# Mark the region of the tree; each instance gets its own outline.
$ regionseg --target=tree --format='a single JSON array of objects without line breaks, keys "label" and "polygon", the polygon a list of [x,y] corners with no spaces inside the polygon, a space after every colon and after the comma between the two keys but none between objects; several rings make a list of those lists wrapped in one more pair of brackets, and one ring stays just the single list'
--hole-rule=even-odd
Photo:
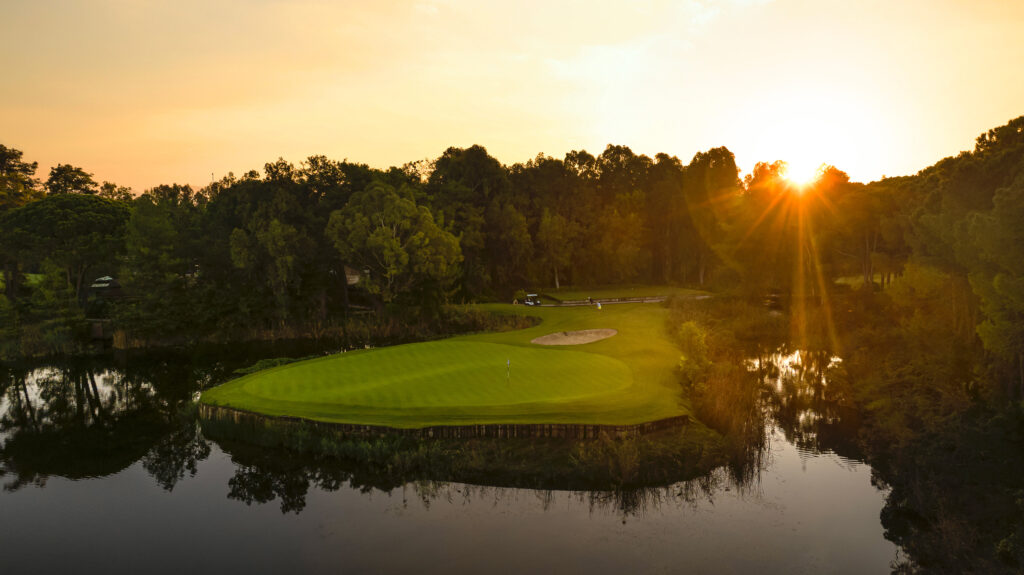
[{"label": "tree", "polygon": [[41,278],[33,287],[29,301],[27,318],[23,321],[22,348],[36,353],[53,354],[64,354],[72,351],[76,333],[81,327],[81,323],[85,316],[73,286],[66,281],[66,271],[58,264],[46,259],[40,265]]},{"label": "tree", "polygon": [[98,195],[101,197],[113,200],[128,202],[132,201],[134,197],[131,188],[120,186],[112,182],[104,181],[100,188]]},{"label": "tree", "polygon": [[600,266],[596,276],[599,281],[614,283],[633,281],[647,262],[648,254],[643,253],[643,237],[645,232],[642,218],[638,212],[629,208],[628,202],[619,202],[602,213],[595,227],[599,232],[599,238],[592,247]]},{"label": "tree", "polygon": [[50,195],[74,193],[97,194],[97,184],[92,178],[92,174],[85,172],[82,168],[73,166],[69,164],[59,164],[50,170],[50,174],[45,184],[45,188]]},{"label": "tree", "polygon": [[63,269],[66,282],[78,300],[82,299],[87,273],[101,269],[111,273],[122,250],[124,229],[129,216],[129,210],[125,204],[94,196],[78,194],[60,194],[49,196],[7,213],[0,222],[0,251],[24,266],[38,266],[46,259]]},{"label": "tree", "polygon": [[713,248],[720,240],[722,232],[722,225],[719,211],[728,198],[738,193],[741,187],[733,154],[724,146],[695,154],[685,173],[684,192],[695,230],[698,236],[695,248],[695,263],[699,284],[703,286],[706,282],[709,271],[715,260]]},{"label": "tree", "polygon": [[650,188],[647,194],[645,211],[650,235],[648,239],[649,249],[652,259],[652,278],[664,281],[676,280],[677,271],[683,268],[682,255],[686,249],[687,232],[692,226],[683,196],[684,169],[678,158],[664,154],[658,154],[650,172]]},{"label": "tree", "polygon": [[334,204],[343,183],[334,179],[340,172],[338,164],[314,157],[311,165],[296,167],[282,160],[265,165],[265,178],[252,171],[239,180],[229,179],[208,194],[210,198],[205,204],[202,232],[210,241],[197,256],[202,272],[202,287],[211,291],[208,306],[211,317],[220,317],[230,310],[232,324],[240,329],[266,328],[273,324],[283,327],[290,322],[315,322],[303,326],[316,332],[327,318],[328,297],[340,270],[335,270],[326,255],[334,250],[322,239],[327,220],[327,207]]},{"label": "tree", "polygon": [[[22,160],[23,151],[0,145],[0,219],[7,212],[37,199],[41,196],[37,187],[38,183],[33,177],[38,166],[36,162],[29,163]],[[16,263],[11,254],[5,254],[2,245],[0,245],[0,264],[4,286],[4,293],[12,300],[16,297],[18,285]]]},{"label": "tree", "polygon": [[186,292],[186,274],[191,270],[182,255],[182,242],[188,239],[176,229],[171,209],[166,202],[158,204],[148,192],[136,201],[126,228],[125,255],[121,273],[121,284],[134,297],[120,308],[119,317],[132,331],[141,335],[157,335],[168,336],[178,333],[186,326],[195,324]]},{"label": "tree", "polygon": [[[363,164],[332,161],[323,156],[310,156],[303,165],[298,174],[303,194],[309,201],[308,234],[313,238],[322,238],[330,215],[333,211],[343,208],[352,194],[367,187],[377,177],[386,178],[386,175]],[[350,301],[349,290],[344,270],[337,267],[337,252],[328,241],[315,241],[312,262],[312,270],[327,272],[309,274],[306,283],[315,294],[315,317],[318,322],[327,322],[331,294],[339,294],[343,313],[348,314]]]},{"label": "tree", "polygon": [[464,296],[475,297],[484,294],[491,286],[493,278],[489,275],[493,267],[488,260],[488,240],[491,236],[486,231],[493,222],[487,220],[486,213],[493,200],[504,202],[510,200],[511,188],[505,168],[481,146],[475,145],[465,149],[450,147],[434,163],[434,168],[427,181],[427,194],[430,205],[437,214],[442,225],[450,232],[458,237],[464,260],[461,289]]},{"label": "tree", "polygon": [[652,165],[652,160],[648,156],[634,154],[629,147],[609,144],[596,161],[598,193],[603,203],[611,202],[618,196],[646,188],[648,173]]},{"label": "tree", "polygon": [[255,232],[255,241],[268,257],[268,264],[265,270],[266,276],[265,280],[270,286],[281,310],[286,310],[289,305],[289,288],[297,283],[302,257],[312,251],[313,240],[300,229],[274,218]]},{"label": "tree", "polygon": [[1024,228],[1020,225],[1024,218],[1024,174],[1012,186],[998,190],[995,195],[993,209],[990,214],[977,215],[971,223],[971,230],[983,261],[971,274],[971,284],[979,298],[985,318],[977,327],[977,332],[986,348],[1009,366],[1015,364],[1019,396],[1024,398]]},{"label": "tree", "polygon": [[23,152],[19,150],[0,145],[0,214],[39,198],[37,187],[38,182],[33,178],[38,166],[37,162],[28,163],[22,160]]},{"label": "tree", "polygon": [[492,277],[496,286],[503,286],[507,289],[526,280],[530,257],[533,252],[533,246],[525,217],[509,201],[500,206],[496,199],[487,211],[488,232],[487,239],[488,252]]},{"label": "tree", "polygon": [[377,181],[365,190],[354,194],[344,208],[331,213],[325,236],[335,245],[342,261],[365,272],[359,283],[382,303],[410,299],[429,305],[444,297],[457,277],[462,256],[457,238],[437,225],[430,211],[424,206],[417,205],[408,186],[397,189]]},{"label": "tree", "polygon": [[492,198],[505,196],[510,190],[506,169],[497,160],[489,155],[484,147],[476,145],[463,149],[453,147],[448,149],[434,163],[434,168],[427,181],[436,187],[451,183],[461,184],[466,193],[465,197],[452,198],[472,203],[479,206],[487,206]]},{"label": "tree", "polygon": [[762,296],[768,290],[790,291],[795,263],[795,202],[800,201],[784,176],[786,163],[781,161],[771,163],[759,162],[745,179],[743,192],[737,204],[736,214],[733,218],[729,240],[729,252],[742,278],[743,289],[750,295]]},{"label": "tree", "polygon": [[250,281],[265,285],[273,296],[278,320],[281,325],[293,315],[292,308],[302,291],[301,275],[315,243],[304,231],[277,218],[255,220],[245,229],[235,228],[230,235],[231,259],[237,269],[246,270]]},{"label": "tree", "polygon": [[564,217],[558,214],[552,214],[551,210],[545,209],[540,220],[536,237],[536,245],[541,265],[553,272],[555,288],[560,289],[560,281],[559,270],[569,265],[572,259],[572,239],[573,233]]},{"label": "tree", "polygon": [[16,358],[18,354],[19,347],[18,343],[19,333],[19,319],[17,311],[13,304],[7,296],[0,292],[0,360],[4,361]]}]

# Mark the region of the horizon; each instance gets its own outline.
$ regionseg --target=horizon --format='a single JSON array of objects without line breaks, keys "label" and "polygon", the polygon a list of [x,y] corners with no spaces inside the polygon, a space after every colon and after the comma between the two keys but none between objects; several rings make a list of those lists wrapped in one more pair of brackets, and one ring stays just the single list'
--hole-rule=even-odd
[{"label": "horizon", "polygon": [[611,142],[650,156],[662,152],[687,160],[700,151],[725,145],[745,174],[758,162],[784,161],[805,171],[825,162],[864,182],[915,173],[943,158],[971,149],[978,135],[1023,113],[1024,81],[1004,72],[1007,54],[1024,54],[1024,6],[993,2],[840,3],[793,0],[726,0],[684,3],[652,2],[624,7],[572,3],[508,8],[451,1],[342,6],[312,0],[287,3],[193,3],[172,7],[114,2],[35,3],[10,7],[0,28],[4,52],[20,56],[6,65],[11,90],[0,96],[3,144],[23,151],[27,160],[38,162],[42,180],[57,162],[78,166],[104,180],[131,187],[136,194],[160,184],[179,183],[201,187],[230,173],[240,174],[280,158],[296,164],[315,154],[381,168],[438,157],[446,148],[480,145],[506,166],[582,148],[596,155]]}]

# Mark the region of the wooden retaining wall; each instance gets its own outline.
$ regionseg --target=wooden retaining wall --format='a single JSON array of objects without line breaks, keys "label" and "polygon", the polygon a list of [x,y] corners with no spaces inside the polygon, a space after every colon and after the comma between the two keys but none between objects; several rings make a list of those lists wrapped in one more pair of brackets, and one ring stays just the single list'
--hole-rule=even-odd
[{"label": "wooden retaining wall", "polygon": [[340,436],[375,437],[394,435],[423,438],[456,439],[485,438],[546,438],[595,439],[605,436],[616,438],[631,438],[663,430],[681,428],[689,424],[689,416],[683,415],[644,423],[628,425],[576,424],[567,423],[535,424],[501,423],[491,424],[436,426],[409,429],[370,425],[323,422],[288,416],[271,416],[228,407],[200,404],[199,413],[201,418],[216,421],[223,421],[253,428],[266,427],[268,423],[288,427],[298,427]]}]

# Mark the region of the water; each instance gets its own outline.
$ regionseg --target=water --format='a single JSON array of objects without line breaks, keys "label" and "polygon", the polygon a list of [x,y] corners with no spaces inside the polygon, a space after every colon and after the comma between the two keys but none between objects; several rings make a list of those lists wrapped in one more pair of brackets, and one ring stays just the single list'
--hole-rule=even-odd
[{"label": "water", "polygon": [[0,556],[4,573],[117,572],[391,572],[442,573],[478,572],[717,573],[887,573],[899,550],[884,538],[879,516],[886,493],[872,484],[870,467],[860,461],[852,436],[855,416],[835,405],[828,373],[838,367],[832,359],[786,349],[765,351],[747,362],[764,384],[765,439],[752,475],[741,482],[726,468],[690,481],[627,492],[548,491],[425,481],[389,483],[361,478],[357,469],[231,442],[216,443],[203,437],[195,421],[178,414],[199,389],[227,379],[234,368],[250,364],[267,350],[215,350],[201,357],[152,356],[11,369],[0,383],[0,469]]}]

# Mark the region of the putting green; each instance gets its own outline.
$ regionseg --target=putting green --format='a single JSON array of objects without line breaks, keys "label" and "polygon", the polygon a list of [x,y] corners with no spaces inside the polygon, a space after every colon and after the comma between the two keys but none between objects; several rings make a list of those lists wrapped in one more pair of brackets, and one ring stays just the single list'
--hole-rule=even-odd
[{"label": "putting green", "polygon": [[[202,402],[273,415],[288,415],[317,420],[409,428],[415,427],[485,423],[581,423],[630,424],[690,413],[672,373],[679,354],[664,335],[665,310],[656,304],[624,304],[597,310],[593,308],[530,308],[502,305],[483,306],[491,311],[539,316],[542,324],[525,330],[456,337],[444,340],[354,352],[290,364],[246,376],[204,392]],[[530,344],[533,338],[553,332],[606,328],[619,330],[617,336],[585,345],[554,347]]]}]

